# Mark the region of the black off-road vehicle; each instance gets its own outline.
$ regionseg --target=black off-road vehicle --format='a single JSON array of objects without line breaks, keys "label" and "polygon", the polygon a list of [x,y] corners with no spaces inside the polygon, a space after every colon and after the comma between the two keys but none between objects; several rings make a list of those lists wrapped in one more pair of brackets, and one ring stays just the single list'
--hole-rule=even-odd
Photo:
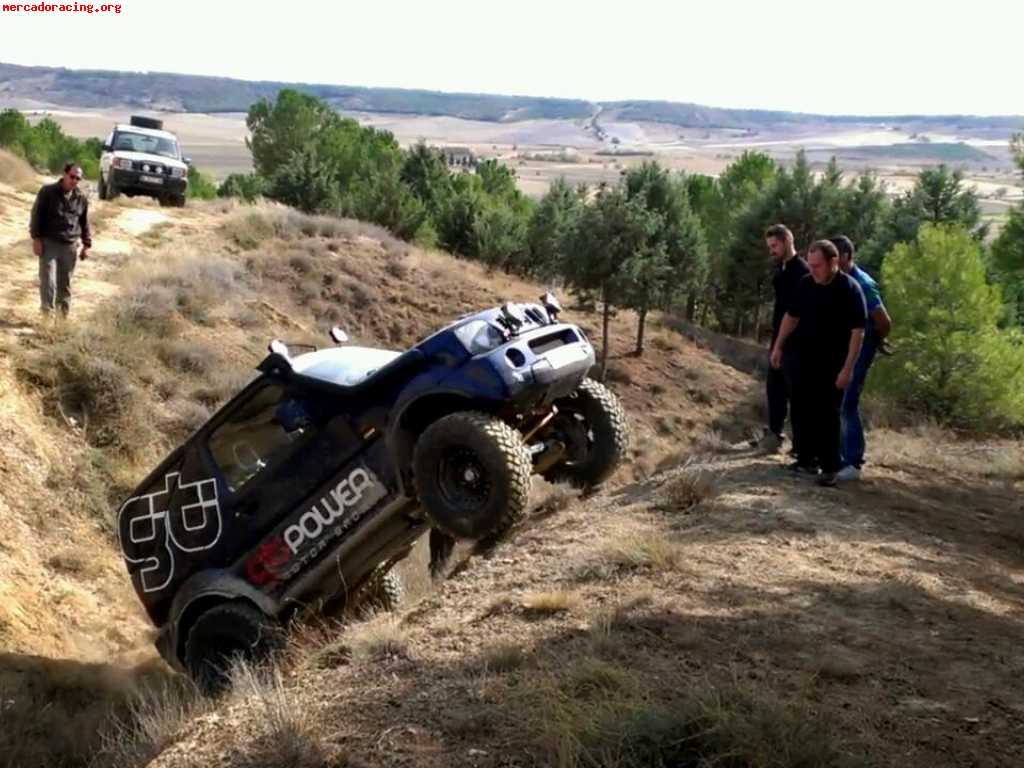
[{"label": "black off-road vehicle", "polygon": [[297,608],[344,602],[366,589],[381,590],[383,574],[408,553],[415,540],[431,528],[456,538],[479,539],[509,529],[526,511],[533,473],[589,488],[606,481],[627,454],[627,427],[623,410],[613,393],[587,376],[594,363],[594,351],[580,327],[558,321],[559,303],[548,294],[540,304],[509,304],[462,318],[403,353],[347,345],[342,331],[331,331],[337,346],[295,354],[278,340],[258,368],[261,374],[168,457],[144,481],[117,514],[120,543],[136,591],[159,632],[157,646],[165,659],[209,689],[220,685],[225,660],[233,654],[261,655],[273,649]]}]

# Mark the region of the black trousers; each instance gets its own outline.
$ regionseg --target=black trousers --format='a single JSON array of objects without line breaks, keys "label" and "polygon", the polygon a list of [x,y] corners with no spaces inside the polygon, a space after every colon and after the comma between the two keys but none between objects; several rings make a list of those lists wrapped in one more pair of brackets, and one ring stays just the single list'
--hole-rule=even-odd
[{"label": "black trousers", "polygon": [[775,369],[769,365],[766,386],[768,409],[769,430],[778,436],[782,435],[787,415],[793,396],[794,383],[796,372],[796,354],[787,351],[783,356],[783,363],[781,369]]},{"label": "black trousers", "polygon": [[841,467],[840,453],[841,407],[844,392],[834,386],[841,367],[803,364],[797,369],[794,381],[793,397],[791,403],[794,444],[799,462],[806,465],[819,465],[823,472],[836,473]]}]

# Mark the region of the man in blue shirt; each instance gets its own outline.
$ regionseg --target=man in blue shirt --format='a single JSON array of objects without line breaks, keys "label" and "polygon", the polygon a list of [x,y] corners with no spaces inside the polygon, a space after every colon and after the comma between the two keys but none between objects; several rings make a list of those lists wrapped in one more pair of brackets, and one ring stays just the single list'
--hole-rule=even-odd
[{"label": "man in blue shirt", "polygon": [[891,329],[891,320],[882,302],[877,283],[869,274],[855,264],[855,247],[850,238],[842,235],[831,240],[839,252],[839,268],[859,284],[864,295],[869,316],[862,347],[855,366],[852,379],[845,391],[841,408],[841,450],[843,466],[837,475],[837,481],[859,480],[864,461],[865,440],[859,404],[868,371],[881,341],[887,337]]}]

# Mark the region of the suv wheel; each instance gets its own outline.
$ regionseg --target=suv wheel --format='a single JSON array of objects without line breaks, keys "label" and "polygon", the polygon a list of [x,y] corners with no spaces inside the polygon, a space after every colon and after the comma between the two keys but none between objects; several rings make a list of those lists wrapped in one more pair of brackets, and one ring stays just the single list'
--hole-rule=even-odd
[{"label": "suv wheel", "polygon": [[388,571],[379,570],[372,576],[359,591],[358,600],[359,607],[373,610],[389,612],[397,610],[401,605],[404,593],[402,581],[398,574],[393,569]]},{"label": "suv wheel", "polygon": [[413,469],[418,497],[433,525],[445,533],[458,538],[478,539],[494,532],[506,530],[522,517],[526,510],[530,493],[532,462],[519,433],[501,420],[485,413],[460,412],[443,417],[428,427],[416,443],[413,460]]},{"label": "suv wheel", "polygon": [[190,628],[185,648],[184,663],[189,675],[204,693],[213,695],[225,690],[230,680],[230,664],[236,657],[260,662],[282,647],[284,636],[282,629],[261,611],[247,602],[233,601],[220,604],[202,613]]},{"label": "suv wheel", "polygon": [[97,194],[100,200],[107,200],[107,191],[102,172],[101,170],[98,175],[97,190]]},{"label": "suv wheel", "polygon": [[555,401],[558,413],[545,433],[545,437],[555,437],[566,445],[568,458],[542,474],[549,482],[567,482],[578,488],[590,489],[603,483],[628,456],[629,434],[625,413],[617,397],[602,384],[586,378],[572,395]]}]

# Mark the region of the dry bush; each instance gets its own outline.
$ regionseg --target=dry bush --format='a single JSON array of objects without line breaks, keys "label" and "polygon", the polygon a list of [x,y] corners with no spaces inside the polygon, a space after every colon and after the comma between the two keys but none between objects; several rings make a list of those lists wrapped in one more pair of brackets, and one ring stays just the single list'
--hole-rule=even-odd
[{"label": "dry bush", "polygon": [[547,616],[572,611],[580,605],[580,598],[577,593],[564,591],[551,591],[549,592],[537,592],[524,595],[520,602],[523,613],[528,616],[533,617]]},{"label": "dry bush", "polygon": [[183,439],[193,433],[209,420],[211,414],[210,410],[200,403],[182,399],[171,402],[168,407],[171,413],[169,428],[170,433],[178,439]]},{"label": "dry bush", "polygon": [[111,313],[116,329],[125,333],[147,333],[157,337],[165,338],[173,335],[179,329],[179,317],[177,313],[177,295],[169,287],[157,285],[144,285],[122,296],[121,300]]},{"label": "dry bush", "polygon": [[223,222],[222,229],[226,235],[244,249],[251,250],[259,247],[276,235],[276,229],[275,222],[282,211],[263,207],[247,207],[236,211]]},{"label": "dry bush", "polygon": [[687,464],[662,487],[659,494],[659,507],[664,510],[678,512],[685,511],[718,495],[720,491],[721,475],[708,469]]},{"label": "dry bush", "polygon": [[204,378],[201,386],[191,391],[190,398],[206,406],[212,411],[221,406],[247,386],[258,374],[247,367],[240,368],[228,365],[215,368]]},{"label": "dry bush", "polygon": [[682,569],[686,560],[682,545],[667,536],[665,532],[642,524],[624,525],[612,532],[592,551],[586,555],[576,568],[576,577],[582,581],[606,581],[613,580],[623,573],[638,570],[673,571]]},{"label": "dry bush", "polygon": [[720,455],[729,453],[734,450],[732,445],[718,430],[708,430],[699,432],[693,440],[694,449],[700,453]]},{"label": "dry bush", "polygon": [[240,765],[249,768],[320,768],[327,762],[328,752],[315,735],[311,718],[297,696],[293,695],[285,684],[280,667],[276,665],[255,666],[241,660],[232,669],[232,694],[259,714],[253,720],[259,724],[261,732],[255,739],[247,739],[240,760]]},{"label": "dry bush", "polygon": [[399,618],[389,614],[381,614],[364,621],[350,625],[340,641],[348,648],[353,658],[359,660],[377,660],[389,657],[399,657],[408,658],[411,653],[411,643],[409,632],[403,627]]},{"label": "dry bush", "polygon": [[203,698],[185,678],[178,677],[156,687],[140,691],[130,701],[127,714],[113,719],[101,735],[101,744],[96,763],[107,768],[133,768],[146,764],[174,743],[182,728],[192,719],[211,707],[210,700]]},{"label": "dry bush", "polygon": [[52,336],[40,349],[28,352],[18,363],[18,372],[23,379],[40,388],[44,401],[53,415],[73,428],[81,429],[89,442],[96,446],[123,449],[130,452],[151,438],[152,429],[143,400],[135,383],[134,363],[124,356],[125,350],[105,335],[101,326],[99,334],[93,329],[80,329],[66,337]]},{"label": "dry bush", "polygon": [[210,323],[212,309],[243,300],[248,296],[243,266],[224,257],[186,253],[164,252],[159,258],[142,260],[134,263],[123,272],[120,278],[125,300],[129,301],[137,294],[152,296],[155,289],[161,287],[165,292],[163,301],[172,301],[174,309],[184,318],[200,324]]},{"label": "dry bush", "polygon": [[157,347],[157,356],[166,366],[180,374],[199,375],[204,375],[218,366],[219,356],[216,350],[203,342],[182,340],[168,340],[160,343]]}]

